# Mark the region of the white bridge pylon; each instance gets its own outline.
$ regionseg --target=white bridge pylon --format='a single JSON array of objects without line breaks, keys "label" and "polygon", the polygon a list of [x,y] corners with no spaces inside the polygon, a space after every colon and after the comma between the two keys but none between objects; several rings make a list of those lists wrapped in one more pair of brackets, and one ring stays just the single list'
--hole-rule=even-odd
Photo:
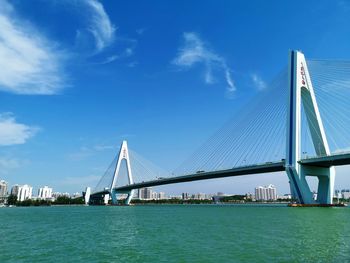
[{"label": "white bridge pylon", "polygon": [[[112,182],[110,188],[110,192],[112,200],[112,204],[117,204],[117,195],[118,193],[114,190],[115,186],[119,173],[122,162],[124,160],[126,161],[126,165],[128,177],[128,182],[129,184],[133,184],[133,180],[131,167],[128,149],[127,145],[127,141],[123,141],[120,150],[117,163],[115,168],[113,177]],[[126,193],[124,192],[121,194],[128,194],[127,198],[126,199],[124,204],[129,205],[133,195],[133,190],[130,191]]]},{"label": "white bridge pylon", "polygon": [[[289,59],[289,91],[288,106],[287,129],[286,157],[285,166],[290,182],[293,197],[297,199],[299,203],[306,204],[311,204],[315,203],[324,204],[332,204],[332,197],[334,189],[335,171],[334,167],[321,167],[299,164],[301,153],[301,106],[303,106],[312,140],[315,151],[318,156],[325,156],[330,155],[330,152],[322,121],[318,107],[312,83],[304,55],[298,51],[291,51]],[[318,184],[317,199],[315,200],[306,179],[307,176],[316,176],[318,179]]]}]

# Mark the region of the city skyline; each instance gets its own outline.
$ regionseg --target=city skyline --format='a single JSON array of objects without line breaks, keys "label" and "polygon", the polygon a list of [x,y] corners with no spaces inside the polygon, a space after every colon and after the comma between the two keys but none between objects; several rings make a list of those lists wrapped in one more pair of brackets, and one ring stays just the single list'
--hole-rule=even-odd
[{"label": "city skyline", "polygon": [[[91,0],[83,1],[33,1],[29,3],[21,1],[3,1],[0,8],[1,28],[4,37],[0,42],[3,70],[0,74],[0,85],[2,100],[0,111],[0,177],[13,184],[50,185],[62,192],[80,192],[87,186],[94,187],[116,154],[121,141],[127,138],[131,147],[156,164],[169,171],[174,169],[248,101],[263,92],[271,78],[287,64],[287,54],[290,49],[301,49],[310,57],[350,60],[350,54],[346,36],[350,6],[346,2],[338,1],[334,5],[325,1],[317,2],[270,3],[266,6],[258,1],[251,3],[238,2],[202,3],[198,13],[198,4],[181,1],[174,3],[159,3],[151,7],[144,3],[136,10],[126,3]],[[272,183],[285,192],[289,191],[288,178],[283,174],[221,179],[160,187],[161,191],[178,193],[206,191],[246,192],[256,186]],[[346,187],[348,167],[337,168],[336,188]],[[214,27],[208,18],[215,14],[220,16]],[[267,10],[254,16],[245,15],[259,8]],[[310,29],[302,26],[304,20],[310,21]],[[234,26],[241,23],[245,24],[245,30]],[[89,14],[90,18],[80,15],[81,11]],[[39,12],[42,8],[48,11],[45,15]],[[278,24],[274,24],[273,16],[277,16]],[[128,18],[130,13],[134,14],[133,19]],[[317,13],[309,12],[316,7]],[[257,38],[260,46],[255,45]]]}]

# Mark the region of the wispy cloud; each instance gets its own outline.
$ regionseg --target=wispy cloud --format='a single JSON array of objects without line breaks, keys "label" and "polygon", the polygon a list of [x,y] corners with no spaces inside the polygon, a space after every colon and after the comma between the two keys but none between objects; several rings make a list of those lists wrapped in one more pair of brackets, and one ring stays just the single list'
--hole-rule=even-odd
[{"label": "wispy cloud", "polygon": [[91,17],[90,18],[88,30],[94,36],[96,48],[97,52],[101,51],[108,46],[113,43],[115,38],[115,34],[116,28],[112,23],[103,6],[99,1],[95,0],[87,0],[86,3],[89,8]]},{"label": "wispy cloud", "polygon": [[82,147],[76,152],[71,153],[67,155],[68,159],[72,160],[73,161],[80,161],[85,159],[93,155],[94,151],[93,150],[89,148],[84,146],[85,147]]},{"label": "wispy cloud", "polygon": [[140,28],[136,30],[136,33],[139,35],[143,35],[144,33],[147,29],[148,28]]},{"label": "wispy cloud", "polygon": [[124,52],[123,52],[119,55],[112,55],[106,58],[104,61],[96,63],[97,64],[108,64],[120,59],[123,59],[132,56],[134,53],[134,46],[126,48],[125,48]]},{"label": "wispy cloud", "polygon": [[98,144],[100,145],[96,145],[92,148],[97,151],[111,150],[115,148],[115,146],[111,145],[106,145]]},{"label": "wispy cloud", "polygon": [[9,170],[15,169],[20,167],[20,161],[18,159],[12,158],[2,158],[4,157],[0,158],[0,170],[1,174],[5,174],[8,173]]},{"label": "wispy cloud", "polygon": [[251,73],[251,79],[253,83],[258,90],[262,90],[266,89],[266,84],[257,74],[253,73],[252,75]]},{"label": "wispy cloud", "polygon": [[10,145],[23,144],[29,139],[35,135],[38,132],[39,128],[34,126],[30,126],[16,122],[16,120],[12,113],[1,113],[0,116],[0,146],[6,146]]},{"label": "wispy cloud", "polygon": [[138,41],[135,39],[115,34],[118,28],[111,20],[101,1],[97,0],[71,1],[65,0],[74,6],[75,10],[82,10],[81,15],[83,25],[76,29],[75,44],[75,51],[89,60],[90,63],[98,65],[103,65],[126,59],[134,55],[136,46]]},{"label": "wispy cloud", "polygon": [[2,0],[0,7],[0,90],[21,94],[55,94],[65,86],[65,80],[62,68],[63,62],[65,56],[63,52],[58,51],[55,44],[51,42],[41,34],[31,25],[19,18],[12,6],[6,0]]},{"label": "wispy cloud", "polygon": [[75,177],[69,177],[63,178],[63,180],[59,182],[60,185],[69,186],[95,186],[101,178],[101,176],[93,175],[87,175],[89,176]]},{"label": "wispy cloud", "polygon": [[72,160],[73,161],[80,161],[90,157],[94,155],[98,152],[106,151],[107,150],[111,150],[115,148],[115,147],[111,145],[98,144],[91,147],[82,146],[77,152],[71,153],[67,155],[68,159]]},{"label": "wispy cloud", "polygon": [[108,64],[113,62],[119,59],[121,57],[117,55],[113,55],[108,57],[105,59],[105,60],[99,63],[96,64]]},{"label": "wispy cloud", "polygon": [[125,49],[125,56],[129,56],[133,55],[134,51],[133,48],[129,48],[131,47]]},{"label": "wispy cloud", "polygon": [[128,67],[132,68],[137,66],[138,64],[138,62],[136,61],[134,61],[129,63],[128,62],[127,67]]},{"label": "wispy cloud", "polygon": [[231,75],[231,71],[227,65],[226,60],[208,48],[204,41],[201,40],[199,36],[195,33],[191,32],[186,32],[183,34],[184,42],[183,46],[179,48],[176,58],[171,62],[175,65],[184,68],[189,68],[197,64],[202,64],[205,66],[204,81],[208,84],[214,83],[213,70],[218,69],[223,71],[224,75],[227,85],[227,91],[230,93],[234,92],[236,88],[234,81]]},{"label": "wispy cloud", "polygon": [[21,159],[10,157],[0,157],[0,174],[8,174],[13,170],[20,168],[30,163],[30,161],[29,160]]}]

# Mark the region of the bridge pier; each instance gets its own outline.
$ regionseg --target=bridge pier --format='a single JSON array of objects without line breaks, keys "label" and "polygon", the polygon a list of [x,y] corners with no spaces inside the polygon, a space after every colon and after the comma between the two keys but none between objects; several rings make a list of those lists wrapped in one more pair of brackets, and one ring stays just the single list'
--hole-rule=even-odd
[{"label": "bridge pier", "polygon": [[[113,205],[117,205],[118,203],[117,196],[117,192],[114,188],[111,193],[112,206]],[[126,193],[127,195],[126,199],[124,200],[124,204],[126,205],[130,205],[131,200],[133,196],[133,190],[130,191]]]},{"label": "bridge pier", "polygon": [[132,201],[133,194],[133,190],[131,190],[128,194],[127,198],[125,200],[125,205],[130,205],[131,199]]},{"label": "bridge pier", "polygon": [[318,183],[317,196],[316,203],[323,204],[332,204],[333,195],[334,189],[335,171],[335,167],[319,167],[315,166],[301,165],[302,169],[302,172],[304,177],[309,176],[316,176],[318,179]]},{"label": "bridge pier", "polygon": [[[289,86],[290,84],[288,103],[286,159],[285,164],[286,171],[290,181],[293,197],[303,204],[332,204],[332,197],[334,189],[335,170],[334,167],[322,167],[306,165],[299,163],[300,159],[301,145],[300,139],[301,129],[301,107],[303,106],[312,140],[315,151],[318,156],[325,156],[330,155],[330,152],[322,121],[313,88],[306,61],[304,55],[298,51],[291,51],[289,62]],[[318,179],[318,191],[316,200],[313,199],[313,194],[310,189],[305,176],[316,176]]]},{"label": "bridge pier", "polygon": [[112,205],[117,205],[118,204],[117,197],[117,192],[113,189],[110,194],[111,195],[111,199]]}]

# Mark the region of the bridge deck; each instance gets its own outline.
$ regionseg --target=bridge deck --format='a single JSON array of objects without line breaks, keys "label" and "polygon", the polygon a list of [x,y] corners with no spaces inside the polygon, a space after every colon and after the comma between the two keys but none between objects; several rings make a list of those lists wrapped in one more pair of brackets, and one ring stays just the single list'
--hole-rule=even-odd
[{"label": "bridge deck", "polygon": [[[114,188],[116,191],[120,193],[129,191],[133,189],[138,189],[148,187],[194,181],[227,177],[236,176],[265,173],[274,172],[285,171],[284,161],[274,162],[256,165],[240,167],[231,169],[217,171],[207,172],[203,172],[181,176],[171,177],[128,185]],[[345,165],[350,165],[350,153],[342,153],[328,156],[318,157],[309,158],[300,160],[299,163],[307,165],[325,167]],[[105,194],[109,193],[109,188],[105,190],[100,192],[93,193],[92,195],[98,195]]]},{"label": "bridge deck", "polygon": [[335,154],[327,156],[309,158],[300,160],[299,163],[307,165],[311,165],[315,166],[326,167],[334,166],[349,165],[350,163],[350,153],[341,153],[339,154]]},{"label": "bridge deck", "polygon": [[284,166],[284,162],[275,162],[273,163],[267,163],[259,165],[249,166],[242,167],[224,170],[209,172],[202,172],[188,175],[172,177],[149,181],[115,188],[117,192],[129,191],[133,189],[140,189],[140,188],[156,186],[170,184],[186,182],[218,178],[246,175],[251,174],[256,174],[274,172],[283,171],[285,170]]}]

